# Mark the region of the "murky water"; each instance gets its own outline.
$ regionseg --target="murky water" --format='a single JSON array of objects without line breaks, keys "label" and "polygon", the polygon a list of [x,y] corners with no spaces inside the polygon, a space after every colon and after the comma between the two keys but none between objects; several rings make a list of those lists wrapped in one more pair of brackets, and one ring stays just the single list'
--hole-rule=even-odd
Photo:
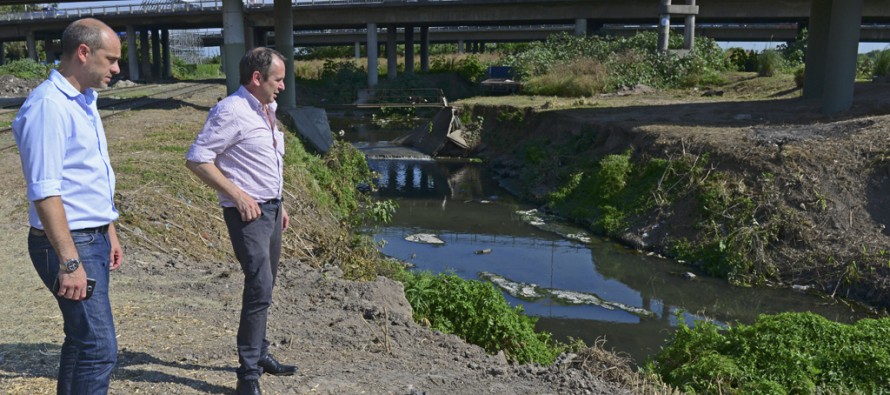
[{"label": "murky water", "polygon": [[[511,304],[522,305],[528,314],[539,317],[538,328],[553,333],[558,339],[579,338],[590,344],[601,338],[607,339],[606,348],[629,353],[638,363],[657,352],[681,319],[691,324],[696,320],[706,319],[724,323],[752,323],[758,314],[797,311],[812,311],[835,321],[850,322],[863,317],[844,306],[829,303],[822,299],[790,290],[754,289],[731,287],[725,281],[699,276],[690,280],[684,275],[690,268],[668,260],[648,256],[596,237],[570,239],[559,234],[583,234],[583,230],[564,226],[557,232],[541,230],[555,224],[549,218],[536,225],[530,224],[528,211],[535,208],[518,201],[497,185],[481,165],[457,161],[405,160],[370,160],[369,165],[380,174],[379,197],[395,200],[399,205],[392,222],[379,228],[374,238],[385,243],[381,250],[384,254],[410,262],[420,270],[451,272],[468,279],[489,279],[500,286]],[[362,145],[375,142],[378,135],[370,133],[360,137],[353,126],[346,137]],[[444,244],[428,244],[409,241],[405,237],[419,234],[436,235]],[[385,139],[398,134],[390,131]]]}]

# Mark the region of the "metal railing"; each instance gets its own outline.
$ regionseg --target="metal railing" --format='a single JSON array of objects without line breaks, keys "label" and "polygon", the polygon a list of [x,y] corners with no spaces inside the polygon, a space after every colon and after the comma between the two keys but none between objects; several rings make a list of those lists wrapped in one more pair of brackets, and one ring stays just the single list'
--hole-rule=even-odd
[{"label": "metal railing", "polygon": [[[158,14],[192,12],[217,11],[222,9],[222,0],[196,0],[194,1],[172,1],[168,3],[143,5],[138,4],[103,6],[94,6],[70,8],[56,8],[34,11],[0,14],[0,21],[16,21],[66,19],[70,19],[88,16],[132,14]],[[466,0],[296,0],[291,2],[294,7],[307,6],[360,5],[383,4],[400,4],[421,5],[425,3],[438,3],[468,1]],[[242,4],[245,10],[273,7],[273,0],[263,0],[257,1],[247,0]]]}]

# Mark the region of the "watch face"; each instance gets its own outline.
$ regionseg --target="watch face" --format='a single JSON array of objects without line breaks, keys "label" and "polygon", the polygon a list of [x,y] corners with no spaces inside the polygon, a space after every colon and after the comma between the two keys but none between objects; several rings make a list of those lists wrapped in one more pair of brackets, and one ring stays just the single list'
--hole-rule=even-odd
[{"label": "watch face", "polygon": [[80,261],[76,259],[70,259],[64,262],[64,264],[68,272],[71,272],[76,271],[80,264]]}]

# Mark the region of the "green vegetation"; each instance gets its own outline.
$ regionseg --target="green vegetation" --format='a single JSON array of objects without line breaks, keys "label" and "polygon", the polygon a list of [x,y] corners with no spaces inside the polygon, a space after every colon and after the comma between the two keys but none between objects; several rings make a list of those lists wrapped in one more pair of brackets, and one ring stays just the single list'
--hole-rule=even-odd
[{"label": "green vegetation", "polygon": [[594,146],[594,132],[558,145],[533,142],[521,149],[527,165],[523,172],[525,185],[553,185],[545,200],[548,207],[589,226],[596,232],[614,237],[620,236],[628,224],[628,219],[661,207],[665,207],[682,198],[698,201],[697,210],[690,219],[699,231],[696,239],[690,240],[682,237],[671,239],[668,250],[673,257],[693,263],[711,275],[726,279],[737,285],[748,285],[762,282],[776,271],[764,252],[768,244],[777,241],[782,224],[788,221],[785,214],[774,209],[774,205],[759,205],[754,203],[763,199],[763,191],[771,187],[771,179],[764,177],[758,189],[747,187],[733,176],[710,168],[707,155],[685,155],[673,158],[633,158],[631,149],[619,154],[607,155],[597,161],[588,157]]},{"label": "green vegetation", "polygon": [[551,340],[549,332],[534,332],[535,319],[525,315],[521,306],[513,308],[507,302],[500,291],[490,283],[477,281],[465,280],[453,274],[444,274],[434,275],[424,272],[415,273],[404,271],[396,277],[405,285],[405,294],[413,309],[415,321],[423,323],[436,330],[457,335],[469,342],[478,345],[490,353],[504,352],[508,360],[520,363],[538,363],[546,365],[552,364],[559,353],[563,351],[564,347]]},{"label": "green vegetation", "polygon": [[221,71],[221,63],[188,64],[178,57],[173,57],[172,73],[173,77],[179,80],[196,80],[220,78],[224,76]]},{"label": "green vegetation", "polygon": [[[525,52],[506,57],[504,63],[513,66],[517,74],[527,83],[523,90],[529,94],[555,95],[575,97],[586,96],[642,84],[654,87],[670,87],[691,86],[710,83],[715,80],[715,74],[728,68],[729,64],[722,51],[713,40],[697,39],[693,57],[660,53],[656,50],[657,35],[652,32],[643,32],[627,38],[604,37],[578,37],[565,34],[551,36],[546,42],[531,44]],[[673,36],[670,48],[682,47],[682,38]]]},{"label": "green vegetation", "polygon": [[872,394],[885,393],[890,387],[890,319],[864,319],[853,325],[840,324],[811,313],[785,313],[776,315],[761,315],[754,325],[737,325],[724,330],[714,323],[700,322],[693,329],[682,324],[668,344],[647,366],[647,370],[657,373],[668,383],[676,386],[688,393],[756,394],[781,394],[846,393]]},{"label": "green vegetation", "polygon": [[0,67],[0,74],[9,75],[24,79],[46,79],[53,67],[36,62],[31,59],[21,59],[17,60],[14,60]]}]

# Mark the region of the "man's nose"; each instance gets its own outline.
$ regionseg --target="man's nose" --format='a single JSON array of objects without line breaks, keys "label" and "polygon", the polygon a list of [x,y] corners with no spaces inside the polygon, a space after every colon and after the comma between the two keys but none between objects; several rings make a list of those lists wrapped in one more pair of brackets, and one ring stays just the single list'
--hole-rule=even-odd
[{"label": "man's nose", "polygon": [[120,67],[119,63],[115,62],[112,66],[110,71],[111,71],[112,74],[118,74],[120,71]]}]

